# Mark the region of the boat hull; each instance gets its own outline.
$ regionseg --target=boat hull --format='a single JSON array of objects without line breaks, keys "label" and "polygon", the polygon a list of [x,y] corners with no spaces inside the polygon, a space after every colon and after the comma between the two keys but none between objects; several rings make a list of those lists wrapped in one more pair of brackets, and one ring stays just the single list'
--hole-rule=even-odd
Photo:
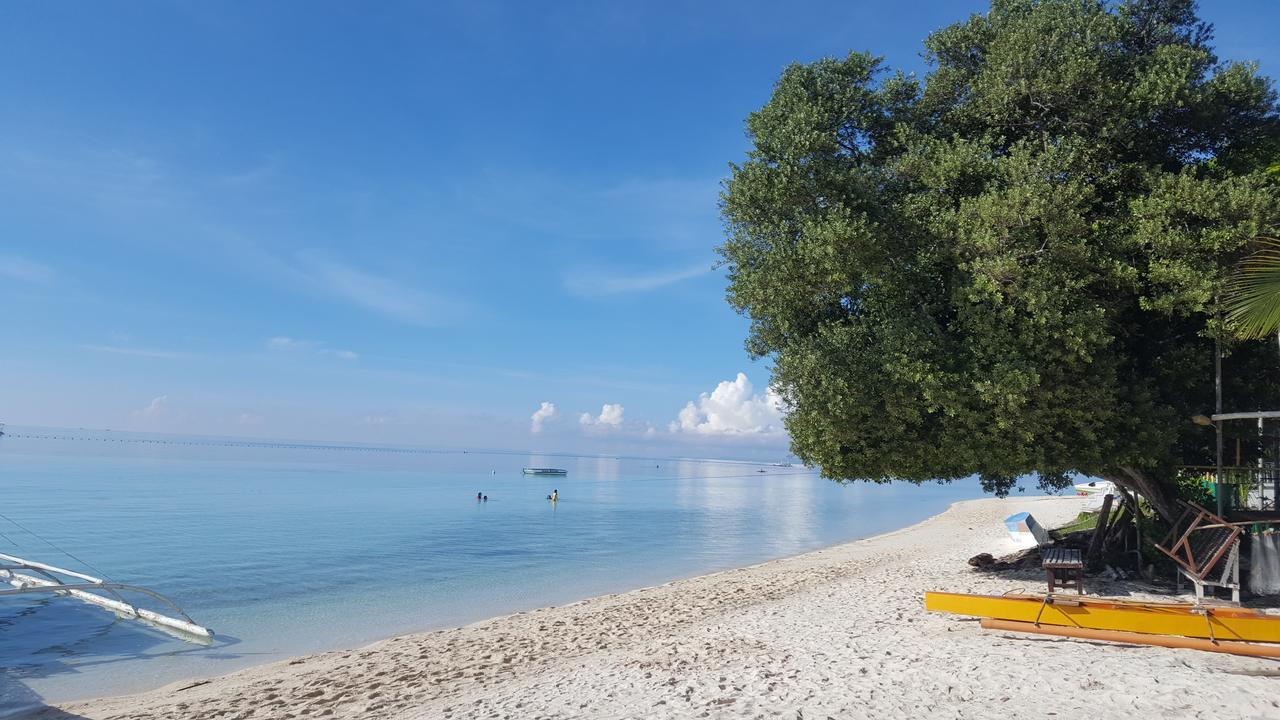
[{"label": "boat hull", "polygon": [[927,592],[924,603],[927,610],[1045,625],[1236,641],[1280,643],[1280,617],[1245,608],[1224,608],[1183,604],[1149,603],[1098,599],[1055,598],[1049,603],[1043,603],[1043,596],[1014,595],[998,596]]}]

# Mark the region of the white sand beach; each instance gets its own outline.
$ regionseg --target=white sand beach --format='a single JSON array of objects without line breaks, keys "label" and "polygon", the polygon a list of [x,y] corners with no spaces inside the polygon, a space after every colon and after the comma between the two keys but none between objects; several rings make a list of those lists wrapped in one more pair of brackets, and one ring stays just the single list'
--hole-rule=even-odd
[{"label": "white sand beach", "polygon": [[828,718],[988,718],[1004,717],[1119,718],[1280,718],[1280,663],[1194,651],[1130,646],[983,631],[975,620],[924,612],[923,592],[933,589],[967,592],[1043,591],[1043,579],[1017,582],[972,570],[964,561],[976,553],[1012,551],[1000,521],[1011,512],[1028,510],[1050,528],[1074,518],[1082,502],[1079,498],[1015,498],[968,501],[908,529],[782,560],[485,621],[462,628],[393,638],[353,651],[325,653],[253,668],[211,680],[180,683],[145,694],[70,704],[40,712],[42,718],[499,718]]}]

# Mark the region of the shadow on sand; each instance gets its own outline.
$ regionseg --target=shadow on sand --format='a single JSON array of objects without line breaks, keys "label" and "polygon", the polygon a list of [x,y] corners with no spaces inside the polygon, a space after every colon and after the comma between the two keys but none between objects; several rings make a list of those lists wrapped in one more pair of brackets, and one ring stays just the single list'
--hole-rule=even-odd
[{"label": "shadow on sand", "polygon": [[211,659],[240,657],[227,649],[239,644],[239,638],[219,634],[208,644],[185,643],[131,620],[116,618],[79,603],[51,598],[42,598],[34,602],[0,604],[0,646],[6,650],[0,657],[0,720],[69,720],[82,717],[47,705],[44,697],[27,683],[58,676],[80,674],[90,668],[119,663],[133,663],[144,672],[148,664],[191,655]]},{"label": "shadow on sand", "polygon": [[0,673],[0,718],[7,720],[71,720],[84,717],[48,706],[44,703],[43,698],[20,681],[11,677],[6,673]]}]

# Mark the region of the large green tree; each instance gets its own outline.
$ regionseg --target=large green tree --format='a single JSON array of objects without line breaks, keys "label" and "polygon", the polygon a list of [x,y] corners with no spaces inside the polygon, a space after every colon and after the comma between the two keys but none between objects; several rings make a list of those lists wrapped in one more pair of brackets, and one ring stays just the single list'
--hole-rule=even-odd
[{"label": "large green tree", "polygon": [[[794,453],[835,480],[920,481],[979,475],[988,490],[1004,494],[1025,474],[1036,474],[1045,488],[1063,488],[1072,472],[1102,476],[1142,493],[1165,516],[1173,512],[1173,467],[1212,462],[1213,436],[1189,418],[1213,410],[1214,347],[1221,330],[1219,297],[1228,269],[1280,220],[1280,194],[1263,170],[1280,133],[1275,92],[1252,64],[1219,61],[1210,47],[1211,33],[1190,0],[1137,0],[1116,4],[1084,0],[995,0],[989,12],[934,32],[924,43],[931,69],[923,79],[886,70],[878,58],[862,53],[785,68],[768,104],[748,118],[753,148],[733,169],[721,201],[728,236],[720,250],[730,281],[728,301],[751,320],[748,352],[773,359],[773,384],[785,400]],[[1227,408],[1280,407],[1280,366],[1269,344],[1224,342]]]}]

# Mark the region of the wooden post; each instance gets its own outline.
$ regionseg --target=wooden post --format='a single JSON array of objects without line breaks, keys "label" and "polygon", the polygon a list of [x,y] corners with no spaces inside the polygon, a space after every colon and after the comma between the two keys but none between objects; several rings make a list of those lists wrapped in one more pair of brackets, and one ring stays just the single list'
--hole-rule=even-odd
[{"label": "wooden post", "polygon": [[1105,536],[1112,503],[1114,499],[1113,495],[1107,494],[1104,498],[1098,521],[1091,538],[1086,558],[1086,567],[1092,570],[1096,568],[1100,559],[1103,545],[1102,541]]},{"label": "wooden post", "polygon": [[1103,541],[1108,545],[1117,542],[1124,533],[1125,527],[1128,523],[1129,519],[1128,514],[1128,506],[1122,499],[1113,519],[1109,522],[1106,539]]},{"label": "wooden post", "polygon": [[[1223,461],[1224,443],[1222,419],[1216,419],[1214,423],[1216,439],[1215,484],[1215,495],[1217,515],[1224,516],[1226,511],[1224,492]],[[1214,357],[1215,363],[1215,415],[1223,414],[1222,397],[1222,355],[1220,338],[1215,337]]]}]

